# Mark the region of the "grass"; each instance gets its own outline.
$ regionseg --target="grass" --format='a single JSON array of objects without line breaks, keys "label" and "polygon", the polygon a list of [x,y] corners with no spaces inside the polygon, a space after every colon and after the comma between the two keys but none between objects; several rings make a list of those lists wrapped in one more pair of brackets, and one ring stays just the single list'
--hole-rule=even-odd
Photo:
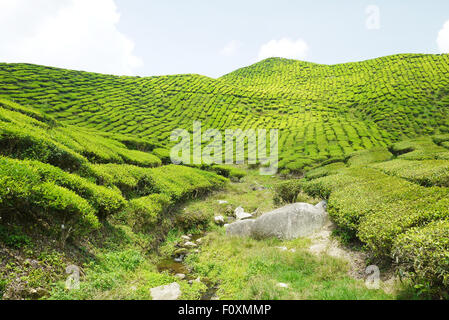
[{"label": "grass", "polygon": [[[298,240],[287,242],[272,240],[257,241],[252,239],[230,238],[222,234],[217,233],[208,237],[206,244],[200,254],[190,256],[187,261],[199,274],[215,281],[219,284],[218,296],[222,299],[234,299],[291,300],[309,299],[320,300],[330,299],[339,300],[391,299],[395,297],[380,290],[370,290],[365,287],[363,281],[351,279],[347,274],[349,268],[345,262],[328,256],[316,257],[307,251],[307,240]],[[295,249],[296,252],[278,250],[277,246],[285,246],[289,249]],[[286,283],[290,287],[284,288],[279,287],[277,283]]]}]

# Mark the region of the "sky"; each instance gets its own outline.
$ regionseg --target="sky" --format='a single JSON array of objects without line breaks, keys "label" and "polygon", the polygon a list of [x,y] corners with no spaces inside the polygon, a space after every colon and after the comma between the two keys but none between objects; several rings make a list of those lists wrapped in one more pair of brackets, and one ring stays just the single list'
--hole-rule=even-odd
[{"label": "sky", "polygon": [[216,78],[269,57],[282,57],[326,64],[333,64],[364,60],[397,53],[449,53],[449,0],[338,0],[220,0],[0,0],[0,62],[22,62],[111,74],[148,76],[172,74],[196,73]]}]

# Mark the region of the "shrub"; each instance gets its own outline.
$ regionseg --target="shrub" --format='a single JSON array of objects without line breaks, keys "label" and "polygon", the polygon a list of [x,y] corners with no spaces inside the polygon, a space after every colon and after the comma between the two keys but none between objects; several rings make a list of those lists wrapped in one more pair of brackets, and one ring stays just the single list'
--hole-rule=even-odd
[{"label": "shrub", "polygon": [[381,147],[377,148],[372,149],[359,151],[351,155],[348,161],[348,166],[358,166],[365,165],[370,163],[386,161],[392,159],[393,155],[386,148]]},{"label": "shrub", "polygon": [[161,217],[169,208],[172,203],[168,195],[155,194],[148,196],[130,200],[124,214],[120,218],[136,232],[141,232],[148,233],[152,231],[157,222]]},{"label": "shrub", "polygon": [[210,170],[215,172],[218,174],[227,178],[234,179],[238,181],[245,176],[246,176],[246,172],[242,170],[235,167],[223,165],[213,165],[213,166],[206,168],[206,170]]},{"label": "shrub", "polygon": [[274,199],[275,203],[280,204],[285,202],[286,203],[295,203],[298,195],[301,192],[302,188],[302,180],[287,180],[289,181],[282,182],[274,186],[274,190],[275,194]]},{"label": "shrub", "polygon": [[305,177],[307,180],[311,180],[338,173],[340,170],[346,167],[345,163],[341,162],[337,162],[329,164],[328,164],[311,170],[306,173]]},{"label": "shrub", "polygon": [[407,270],[415,274],[419,281],[429,283],[434,287],[443,286],[449,290],[449,221],[447,220],[433,222],[423,227],[416,227],[401,235],[395,240],[391,256]]},{"label": "shrub", "polygon": [[387,174],[397,176],[419,184],[423,186],[442,186],[449,187],[449,160],[428,160],[418,161],[397,159],[390,161],[372,165],[372,167],[380,170]]}]

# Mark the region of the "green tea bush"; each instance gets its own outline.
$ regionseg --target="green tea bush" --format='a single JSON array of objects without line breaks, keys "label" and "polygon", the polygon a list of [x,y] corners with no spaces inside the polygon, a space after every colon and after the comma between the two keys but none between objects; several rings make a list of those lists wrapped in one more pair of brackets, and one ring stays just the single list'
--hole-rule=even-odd
[{"label": "green tea bush", "polygon": [[447,220],[433,222],[423,227],[416,227],[401,235],[395,240],[392,252],[392,257],[404,268],[409,271],[414,273],[420,282],[430,283],[431,287],[444,287],[449,290],[449,221]]},{"label": "green tea bush", "polygon": [[214,165],[207,168],[206,169],[206,170],[210,170],[215,172],[220,175],[227,178],[234,179],[238,181],[245,176],[246,176],[246,172],[243,170],[239,169],[235,167],[223,165]]},{"label": "green tea bush", "polygon": [[279,183],[274,186],[274,194],[275,192],[274,201],[276,204],[287,203],[295,203],[298,195],[301,192],[303,180],[295,179],[297,180],[288,180],[284,182]]},{"label": "green tea bush", "polygon": [[107,185],[110,184],[114,185],[119,188],[125,197],[129,199],[131,198],[147,196],[153,193],[159,193],[160,191],[156,185],[151,173],[151,169],[143,168],[132,165],[118,164],[101,164],[97,165],[93,165],[93,168],[97,175],[97,176],[101,177],[100,181]]},{"label": "green tea bush", "polygon": [[169,208],[172,203],[169,196],[160,194],[155,194],[148,196],[134,199],[130,201],[124,213],[120,218],[128,225],[132,228],[134,232],[150,233],[162,216]]},{"label": "green tea bush", "polygon": [[[23,161],[0,157],[0,176],[9,177],[10,179],[19,181],[22,179],[26,190],[34,186],[33,192],[40,192],[42,183],[51,186],[50,190],[68,190],[64,193],[71,199],[77,199],[77,197],[89,203],[89,208],[93,211],[95,215],[101,218],[118,212],[124,207],[125,201],[119,192],[100,186],[94,184],[76,175],[70,174],[50,165],[45,164],[35,161]],[[68,191],[74,192],[76,197],[72,196]],[[85,211],[83,208],[83,214],[89,215]],[[19,186],[16,191],[22,190]],[[60,189],[55,187],[62,187]]]},{"label": "green tea bush", "polygon": [[359,166],[377,162],[381,162],[389,160],[393,158],[393,154],[390,153],[387,149],[382,147],[359,151],[351,155],[348,161],[348,166]]},{"label": "green tea bush", "polygon": [[39,176],[33,173],[33,170],[16,162],[9,161],[4,158],[0,158],[0,202],[2,215],[6,221],[19,219],[36,220],[42,219],[51,225],[59,227],[62,223],[75,232],[83,233],[95,229],[99,227],[99,222],[94,209],[87,201],[72,191],[57,185],[51,182],[44,182],[40,180]]},{"label": "green tea bush", "polygon": [[422,137],[422,138],[410,140],[402,141],[392,145],[390,150],[401,159],[408,160],[423,160],[440,159],[444,159],[449,160],[449,152],[446,148],[439,146],[434,143],[430,137]]},{"label": "green tea bush", "polygon": [[397,159],[390,161],[372,165],[372,167],[380,170],[387,174],[397,176],[424,186],[440,186],[449,187],[449,160],[428,160],[418,161]]},{"label": "green tea bush", "polygon": [[329,164],[313,169],[309,171],[304,175],[307,180],[311,180],[338,173],[340,170],[346,167],[346,164],[342,162],[335,162],[330,164]]}]

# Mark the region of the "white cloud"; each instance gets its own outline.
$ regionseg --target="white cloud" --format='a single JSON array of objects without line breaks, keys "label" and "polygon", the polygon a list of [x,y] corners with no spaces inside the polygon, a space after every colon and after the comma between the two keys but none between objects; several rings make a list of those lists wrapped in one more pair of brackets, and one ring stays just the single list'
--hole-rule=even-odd
[{"label": "white cloud", "polygon": [[231,41],[226,44],[226,45],[220,52],[221,55],[231,57],[229,56],[234,56],[240,48],[241,46],[241,42],[234,40]]},{"label": "white cloud", "polygon": [[438,36],[437,41],[438,46],[441,53],[449,53],[449,20],[447,21],[446,21],[443,27],[439,32]]},{"label": "white cloud", "polygon": [[289,38],[285,38],[278,40],[272,40],[261,46],[258,57],[259,61],[267,58],[274,57],[280,57],[285,58],[302,60],[306,58],[309,48],[308,44],[302,39],[293,40]]},{"label": "white cloud", "polygon": [[134,42],[116,28],[120,19],[120,15],[114,0],[0,0],[0,62],[25,62],[95,72],[125,75],[132,75],[135,69],[143,65],[143,61],[134,54]]}]

